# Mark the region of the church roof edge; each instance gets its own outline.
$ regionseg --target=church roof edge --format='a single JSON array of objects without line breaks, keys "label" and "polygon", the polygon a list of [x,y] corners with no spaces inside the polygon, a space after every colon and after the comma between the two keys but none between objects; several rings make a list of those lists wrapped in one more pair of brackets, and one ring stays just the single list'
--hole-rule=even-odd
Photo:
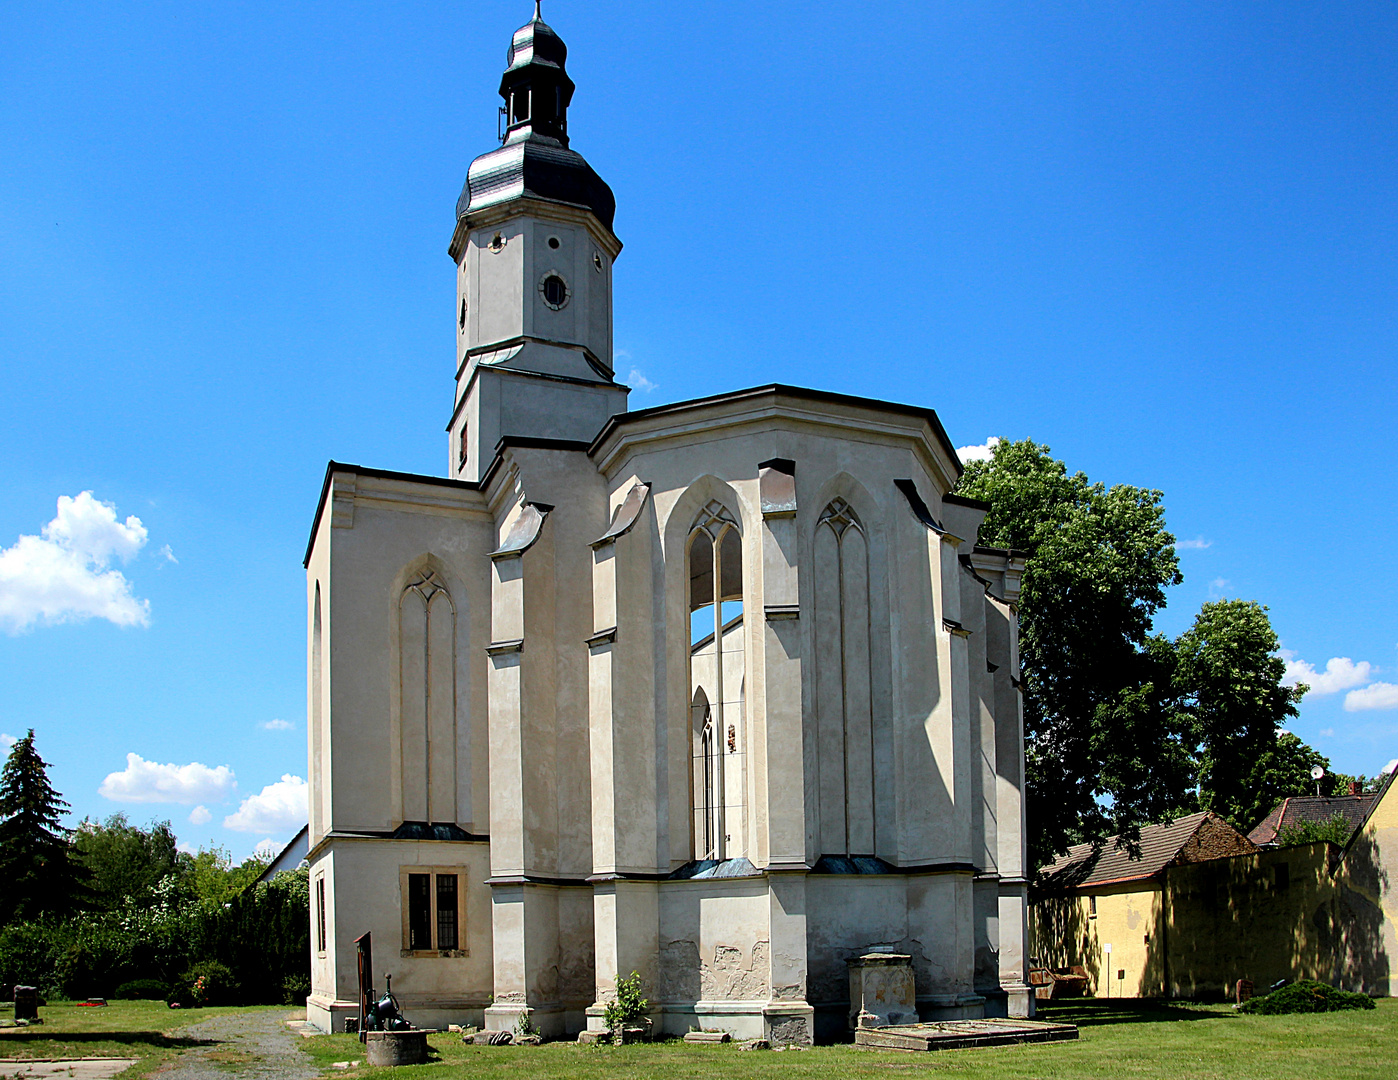
[{"label": "church roof edge", "polygon": [[338,462],[332,459],[328,462],[317,507],[314,516],[303,560],[303,569],[308,567],[314,549],[315,539],[329,496],[333,475],[338,472],[383,479],[398,480],[476,491],[481,489],[481,483],[437,476],[371,468]]},{"label": "church roof edge", "polygon": [[592,443],[589,453],[594,453],[615,430],[629,423],[669,413],[771,395],[784,395],[800,399],[878,409],[921,418],[927,421],[939,443],[947,453],[959,477],[963,471],[958,455],[935,410],[913,405],[784,384],[775,383],[616,414],[609,419]]}]

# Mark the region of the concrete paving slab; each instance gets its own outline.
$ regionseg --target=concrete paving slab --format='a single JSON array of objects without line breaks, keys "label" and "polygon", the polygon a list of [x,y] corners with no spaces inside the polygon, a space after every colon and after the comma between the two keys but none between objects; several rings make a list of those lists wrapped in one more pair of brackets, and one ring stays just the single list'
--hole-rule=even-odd
[{"label": "concrete paving slab", "polygon": [[109,1080],[138,1062],[136,1058],[81,1058],[77,1059],[0,1059],[0,1078],[7,1080],[43,1080],[47,1078],[71,1078],[75,1080]]}]

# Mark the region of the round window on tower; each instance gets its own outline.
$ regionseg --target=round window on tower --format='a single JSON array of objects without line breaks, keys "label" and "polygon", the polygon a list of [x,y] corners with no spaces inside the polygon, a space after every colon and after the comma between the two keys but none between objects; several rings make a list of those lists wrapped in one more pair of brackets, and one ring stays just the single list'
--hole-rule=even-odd
[{"label": "round window on tower", "polygon": [[550,236],[547,241],[548,247],[553,250],[559,249],[560,245],[560,239],[556,236]]},{"label": "round window on tower", "polygon": [[571,295],[569,288],[565,280],[555,271],[550,271],[540,280],[539,289],[547,306],[555,311],[566,307]]}]

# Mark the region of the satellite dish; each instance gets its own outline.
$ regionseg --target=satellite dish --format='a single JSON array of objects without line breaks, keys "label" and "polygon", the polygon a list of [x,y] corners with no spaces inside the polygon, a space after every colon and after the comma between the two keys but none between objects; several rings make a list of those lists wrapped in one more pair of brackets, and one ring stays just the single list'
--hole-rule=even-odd
[{"label": "satellite dish", "polygon": [[1325,776],[1325,769],[1318,765],[1312,768],[1310,772],[1311,778],[1318,781]]}]

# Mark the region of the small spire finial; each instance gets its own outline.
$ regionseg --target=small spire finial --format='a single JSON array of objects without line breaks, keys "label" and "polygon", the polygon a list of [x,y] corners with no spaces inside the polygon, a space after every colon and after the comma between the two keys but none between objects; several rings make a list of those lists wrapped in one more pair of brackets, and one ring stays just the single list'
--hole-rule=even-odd
[{"label": "small spire finial", "polygon": [[542,21],[541,10],[541,0],[535,0],[535,6],[534,21]]}]

